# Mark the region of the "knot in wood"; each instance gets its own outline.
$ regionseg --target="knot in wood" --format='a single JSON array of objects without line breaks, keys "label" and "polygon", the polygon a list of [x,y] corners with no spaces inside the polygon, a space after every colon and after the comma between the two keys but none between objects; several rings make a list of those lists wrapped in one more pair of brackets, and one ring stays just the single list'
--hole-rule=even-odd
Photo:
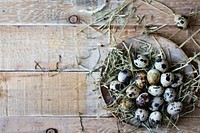
[{"label": "knot in wood", "polygon": [[73,15],[68,18],[69,23],[74,24],[79,23],[80,19],[79,18],[77,15]]},{"label": "knot in wood", "polygon": [[46,130],[46,133],[58,133],[58,130],[54,128],[50,128]]}]

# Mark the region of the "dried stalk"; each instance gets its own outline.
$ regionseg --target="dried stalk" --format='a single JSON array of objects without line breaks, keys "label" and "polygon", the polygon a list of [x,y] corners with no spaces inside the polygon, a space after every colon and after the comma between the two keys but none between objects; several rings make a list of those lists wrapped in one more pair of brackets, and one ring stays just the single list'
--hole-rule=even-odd
[{"label": "dried stalk", "polygon": [[82,113],[79,112],[78,114],[80,119],[81,129],[81,131],[84,131],[84,128],[82,118]]},{"label": "dried stalk", "polygon": [[179,47],[180,48],[182,48],[192,37],[193,39],[193,35],[194,37],[199,31],[200,33],[200,29],[199,29],[194,33],[190,36],[190,37],[186,39],[187,40],[183,42]]}]

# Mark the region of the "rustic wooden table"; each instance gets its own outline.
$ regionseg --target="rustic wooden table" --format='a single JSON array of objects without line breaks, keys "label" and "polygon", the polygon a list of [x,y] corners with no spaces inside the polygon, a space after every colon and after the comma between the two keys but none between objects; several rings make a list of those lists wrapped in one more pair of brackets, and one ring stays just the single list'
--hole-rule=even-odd
[{"label": "rustic wooden table", "polygon": [[[91,78],[86,78],[87,70],[77,66],[76,57],[85,57],[90,56],[89,58],[81,60],[82,64],[91,69],[96,64],[98,57],[98,46],[104,45],[100,49],[101,55],[100,62],[104,60],[109,49],[108,41],[111,39],[106,35],[99,36],[99,33],[90,28],[85,29],[86,34],[78,32],[86,26],[84,23],[71,24],[68,19],[72,15],[77,15],[83,22],[90,23],[95,17],[77,11],[84,9],[95,9],[103,4],[102,0],[59,0],[55,1],[47,0],[33,0],[29,1],[23,0],[0,0],[0,71],[1,69],[0,78],[0,132],[5,133],[43,133],[49,128],[54,128],[58,129],[59,133],[74,133],[81,132],[81,126],[78,114],[81,112],[84,129],[85,133],[106,132],[118,132],[118,127],[121,132],[126,132],[131,131],[131,127],[127,125],[117,125],[117,119],[106,116],[106,111],[100,109],[103,103],[99,96],[99,92],[95,90],[95,86]],[[167,38],[179,30],[174,26],[173,17],[164,14],[151,7],[147,6],[138,0],[136,2],[138,15],[146,15],[145,20],[139,25],[130,22],[123,32],[120,37],[121,40],[140,35],[144,30],[143,26],[148,25],[153,25],[160,26],[169,24],[156,32]],[[188,14],[192,11],[200,11],[200,0],[158,0],[173,9],[177,13],[184,14]],[[169,132],[200,132],[200,110],[198,107],[189,117],[181,118],[178,124],[180,131],[174,130]],[[192,17],[189,29],[182,30],[170,39],[179,45],[200,28],[200,15]],[[194,52],[200,52],[200,48],[191,40],[182,48],[188,56],[192,56]],[[116,7],[125,0],[111,0],[109,6],[105,10]],[[199,45],[200,43],[200,32],[193,37]],[[66,68],[61,72],[53,72],[58,68]],[[100,72],[96,71],[93,76],[97,76]],[[144,128],[139,131],[147,132]],[[121,23],[116,22],[120,28]],[[167,131],[165,128],[159,131]],[[98,118],[101,114],[104,117]]]}]

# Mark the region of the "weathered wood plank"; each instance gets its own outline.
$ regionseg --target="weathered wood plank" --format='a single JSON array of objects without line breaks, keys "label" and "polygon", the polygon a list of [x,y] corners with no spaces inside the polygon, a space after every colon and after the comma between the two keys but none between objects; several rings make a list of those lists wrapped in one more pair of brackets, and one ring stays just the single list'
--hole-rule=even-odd
[{"label": "weathered wood plank", "polygon": [[[105,59],[108,52],[109,47],[106,46],[109,40],[108,34],[102,35],[91,29],[84,30],[88,35],[79,32],[83,27],[47,26],[39,26],[31,27],[33,26],[10,27],[0,26],[0,51],[0,70],[7,71],[11,70],[16,71],[28,70],[35,71],[42,71],[37,65],[37,70],[35,70],[36,63],[34,61],[38,62],[44,71],[55,70],[57,62],[59,68],[65,68],[64,72],[65,71],[86,71],[86,70],[78,66],[76,60],[76,56],[81,57],[89,57],[86,59],[82,59],[81,62],[82,64],[90,69],[94,67],[98,60],[98,48],[99,46],[101,56],[100,61],[101,62]],[[182,30],[172,37],[170,38],[173,34],[179,30],[179,29],[174,26],[167,26],[157,31],[157,33],[167,38],[169,38],[177,44],[179,45],[183,42],[199,28],[199,26],[194,26],[187,30]],[[128,26],[120,35],[120,31],[114,34],[120,38],[115,37],[119,43],[127,38],[141,35],[144,31],[143,27]],[[195,49],[196,45],[191,42],[190,45],[184,45],[183,50],[190,56],[192,55],[192,51],[187,49]],[[197,43],[200,36],[196,35]],[[61,62],[59,62],[59,55],[62,57]],[[105,46],[100,48],[100,45]]]},{"label": "weathered wood plank", "polygon": [[[80,13],[79,10],[85,9],[89,9],[93,10],[102,5],[105,2],[101,0],[95,1],[84,1],[80,0],[70,1],[69,0],[65,1],[29,1],[23,2],[19,0],[17,1],[0,1],[0,8],[1,9],[0,16],[0,25],[32,25],[36,24],[43,25],[56,24],[61,25],[59,24],[70,25],[68,18],[72,15],[77,15],[83,20],[89,23],[95,18],[95,15],[91,17],[90,15],[84,13]],[[137,0],[134,5],[138,6],[137,14],[142,15],[147,15],[145,24],[147,25],[152,24],[162,25],[165,24],[174,25],[173,18],[162,13],[144,4]],[[197,0],[192,0],[188,1],[180,0],[179,1],[171,0],[170,1],[160,0],[160,1],[173,9],[176,13],[185,14],[189,14],[191,10],[198,11],[200,7],[200,2]],[[105,10],[114,8],[118,5],[124,1],[124,0],[119,1],[111,0],[110,5]],[[200,21],[199,18],[191,24],[195,25],[199,25]],[[150,16],[153,16],[153,19],[150,19]],[[118,20],[117,23],[120,24]],[[200,18],[200,15],[197,17]],[[130,23],[133,24],[135,23]]]},{"label": "weathered wood plank", "polygon": [[[76,57],[86,58],[88,57],[90,58],[81,60],[81,63],[89,68],[93,68],[98,60],[98,50],[99,44],[107,42],[107,37],[103,36],[96,39],[87,39],[85,34],[82,33],[77,35],[77,34],[82,28],[75,27],[53,26],[47,27],[43,26],[39,26],[31,27],[33,26],[21,27],[10,27],[0,26],[0,44],[1,42],[0,49],[0,70],[35,70],[36,63],[34,61],[38,62],[41,67],[45,70],[56,69],[56,65],[59,61],[58,68],[65,68],[69,70],[77,70],[86,71],[78,66],[76,61]],[[99,34],[90,30],[85,30],[92,36],[99,36]],[[106,48],[102,47],[100,52],[106,54]],[[41,69],[37,66],[37,70],[41,71]],[[61,61],[59,60],[59,56],[61,56]]]},{"label": "weathered wood plank", "polygon": [[[0,131],[4,133],[45,133],[46,129],[51,128],[55,128],[57,129],[59,133],[76,133],[81,132],[80,118],[57,117],[55,116],[53,117],[0,117]],[[101,118],[97,119],[95,118],[87,118],[83,117],[83,122],[84,130],[83,132],[88,133],[100,133],[104,132],[109,133],[118,132],[117,124],[117,120],[113,118]],[[200,132],[200,127],[197,125],[199,125],[200,119],[198,118],[190,119],[192,118],[182,118],[179,123],[178,126],[180,130],[179,131],[175,129],[171,130],[163,129],[158,129],[157,132],[173,132],[171,133],[180,132],[186,132],[195,133]],[[133,130],[133,127],[131,127],[127,125],[119,125],[119,129],[121,133],[128,132],[141,132],[148,133],[147,129],[142,128],[136,129],[138,130]]]},{"label": "weathered wood plank", "polygon": [[41,116],[50,115],[77,115],[79,111],[85,115],[98,115],[98,93],[94,92],[95,87],[92,79],[88,78],[86,80],[86,73],[82,72],[45,73],[37,72],[33,73],[29,72],[21,72],[16,73],[12,72],[0,72],[0,89],[1,93],[0,102],[1,106],[0,111],[0,116],[18,116],[43,115]]}]

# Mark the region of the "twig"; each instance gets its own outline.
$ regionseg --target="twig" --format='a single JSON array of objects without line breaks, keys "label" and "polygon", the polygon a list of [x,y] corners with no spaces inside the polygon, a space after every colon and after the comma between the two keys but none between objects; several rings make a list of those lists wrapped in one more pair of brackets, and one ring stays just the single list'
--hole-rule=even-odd
[{"label": "twig", "polygon": [[149,43],[142,40],[136,39],[137,38],[132,38],[135,40],[144,44],[149,45],[147,46],[151,46],[153,45]]},{"label": "twig", "polygon": [[81,117],[82,113],[80,111],[79,114],[78,114],[80,119],[81,129],[81,131],[84,131],[83,121],[82,120],[82,115]]},{"label": "twig", "polygon": [[[101,33],[99,34],[103,35],[101,32],[89,25],[92,25],[90,24],[85,23],[83,20],[80,20],[80,22],[86,25],[86,29],[87,27],[95,31],[96,32]],[[85,30],[83,28],[81,31],[77,32],[77,34]]]},{"label": "twig", "polygon": [[160,48],[160,53],[162,57],[162,58],[166,59],[166,57],[165,53],[160,44],[156,38],[155,36],[152,36],[155,41]]},{"label": "twig", "polygon": [[141,1],[147,5],[148,5],[161,12],[167,15],[171,15],[163,11],[149,3],[142,0]]},{"label": "twig", "polygon": [[172,15],[175,15],[174,11],[170,8],[162,3],[159,2],[155,0],[152,1],[155,2],[160,5],[164,7],[170,11]]},{"label": "twig", "polygon": [[159,30],[164,27],[168,25],[166,24],[163,25],[153,30],[147,29],[147,33],[153,33],[158,30]]},{"label": "twig", "polygon": [[45,72],[41,66],[40,66],[38,62],[34,61],[36,63],[35,68],[36,70],[37,68],[37,66],[43,71],[41,72]]},{"label": "twig", "polygon": [[190,36],[190,37],[179,46],[179,48],[181,48],[194,36],[199,32],[200,32],[200,29],[198,29],[195,33]]},{"label": "twig", "polygon": [[180,29],[179,28],[176,32],[171,35],[168,39],[170,39],[179,32],[182,30]]},{"label": "twig", "polygon": [[200,55],[200,52],[193,57],[189,58],[190,59],[186,62],[188,63],[186,63],[182,66],[173,70],[172,72],[178,71],[179,70],[189,65],[189,63],[193,61],[194,59]]},{"label": "twig", "polygon": [[183,116],[192,112],[195,110],[195,103],[192,104],[192,109],[188,111],[181,115],[182,118]]},{"label": "twig", "polygon": [[170,120],[172,119],[168,118],[169,117],[165,115],[165,116],[169,122],[167,127],[169,127],[170,122],[177,130],[181,130]]},{"label": "twig", "polygon": [[62,57],[63,56],[59,55],[59,60],[56,64],[56,69],[59,70],[59,65],[62,61]]},{"label": "twig", "polygon": [[200,46],[197,42],[193,37],[191,37],[192,40],[196,45],[200,50]]}]

